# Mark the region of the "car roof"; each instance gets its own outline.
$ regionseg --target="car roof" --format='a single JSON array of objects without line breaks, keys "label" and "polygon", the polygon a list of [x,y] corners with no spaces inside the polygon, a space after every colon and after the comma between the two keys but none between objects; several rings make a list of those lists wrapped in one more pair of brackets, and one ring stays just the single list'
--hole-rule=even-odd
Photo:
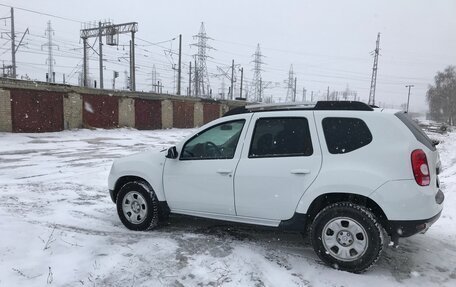
[{"label": "car roof", "polygon": [[227,116],[246,113],[274,111],[302,110],[323,110],[328,111],[335,110],[370,111],[374,111],[375,106],[370,106],[365,103],[357,101],[319,101],[315,103],[309,102],[276,103],[272,104],[257,104],[247,105],[242,107],[238,107],[230,110],[222,116]]}]

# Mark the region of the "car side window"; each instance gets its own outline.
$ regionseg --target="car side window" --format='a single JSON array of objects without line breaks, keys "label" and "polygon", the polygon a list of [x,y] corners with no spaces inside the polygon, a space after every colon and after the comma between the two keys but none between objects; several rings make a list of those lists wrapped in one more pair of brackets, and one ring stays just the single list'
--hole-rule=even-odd
[{"label": "car side window", "polygon": [[238,120],[236,121],[226,122],[212,127],[197,134],[184,145],[180,158],[182,160],[193,160],[216,159],[233,159],[239,139],[241,133],[245,122],[245,120]]},{"label": "car side window", "polygon": [[261,118],[256,121],[256,123],[249,152],[249,158],[279,157],[300,156],[309,156],[313,154],[313,150],[308,121],[306,118],[300,117],[289,117],[285,118]]},{"label": "car side window", "polygon": [[363,120],[356,118],[327,117],[323,119],[322,123],[324,135],[327,143],[328,151],[332,154],[341,154],[351,152],[367,145],[372,142],[372,135],[367,125]]}]

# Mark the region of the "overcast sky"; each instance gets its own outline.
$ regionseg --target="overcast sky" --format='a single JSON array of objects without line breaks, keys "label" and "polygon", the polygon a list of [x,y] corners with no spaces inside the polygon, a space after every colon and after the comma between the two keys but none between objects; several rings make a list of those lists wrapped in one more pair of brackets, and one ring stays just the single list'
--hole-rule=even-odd
[{"label": "overcast sky", "polygon": [[[115,23],[138,21],[139,27],[136,51],[138,64],[137,85],[138,90],[150,90],[152,65],[156,66],[159,77],[165,85],[164,91],[172,92],[174,73],[170,66],[178,61],[176,56],[169,56],[165,49],[177,50],[178,41],[169,41],[181,33],[183,37],[183,83],[184,89],[188,84],[188,62],[196,51],[191,36],[197,34],[203,21],[208,35],[214,39],[208,43],[216,49],[209,52],[212,59],[207,63],[214,94],[220,92],[221,78],[217,65],[226,71],[232,60],[244,68],[247,85],[253,78],[252,56],[258,43],[264,56],[263,80],[270,88],[265,91],[266,96],[273,95],[276,100],[285,100],[288,71],[292,63],[297,77],[298,100],[302,98],[303,88],[307,90],[307,99],[313,90],[316,100],[324,95],[328,86],[333,90],[343,90],[348,86],[364,100],[368,99],[373,60],[370,52],[374,50],[377,33],[381,33],[381,53],[379,64],[376,102],[399,105],[407,101],[407,84],[414,84],[410,107],[411,111],[424,109],[427,86],[432,83],[435,73],[450,65],[456,65],[456,0],[385,0],[381,1],[365,0],[334,1],[318,0],[249,1],[245,0],[213,1],[139,1],[99,0],[95,1],[29,0],[0,0],[0,4],[10,5],[72,19],[77,21],[65,20],[16,9],[16,31],[21,32],[29,27],[31,35],[26,36],[17,56],[19,75],[28,75],[32,78],[44,80],[46,71],[46,48],[41,52],[41,45],[47,42],[44,33],[47,21],[51,20],[55,32],[54,39],[59,48],[55,53],[57,80],[62,81],[63,73],[71,83],[77,83],[77,74],[81,69],[82,46],[79,40],[80,22],[91,22],[110,19]],[[128,54],[128,36],[122,36],[119,48],[104,46],[105,64],[105,87],[111,87],[112,70],[121,71],[121,77],[115,87],[124,87],[123,71],[128,70],[128,63],[125,58]],[[6,65],[12,63],[7,38],[0,39],[1,59]],[[98,80],[97,55],[91,50],[90,74],[94,80]],[[0,5],[0,17],[9,16],[9,8]],[[0,26],[2,32],[9,31],[9,21],[1,21]],[[226,80],[226,90],[230,83]]]}]

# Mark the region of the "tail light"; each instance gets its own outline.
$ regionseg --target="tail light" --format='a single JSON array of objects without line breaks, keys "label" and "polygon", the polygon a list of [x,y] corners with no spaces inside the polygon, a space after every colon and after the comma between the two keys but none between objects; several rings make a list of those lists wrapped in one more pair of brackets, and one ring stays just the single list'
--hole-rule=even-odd
[{"label": "tail light", "polygon": [[420,149],[419,149],[412,151],[411,158],[411,162],[414,175],[416,181],[418,185],[423,186],[428,186],[430,183],[430,177],[429,166],[428,164],[426,155],[424,151]]}]

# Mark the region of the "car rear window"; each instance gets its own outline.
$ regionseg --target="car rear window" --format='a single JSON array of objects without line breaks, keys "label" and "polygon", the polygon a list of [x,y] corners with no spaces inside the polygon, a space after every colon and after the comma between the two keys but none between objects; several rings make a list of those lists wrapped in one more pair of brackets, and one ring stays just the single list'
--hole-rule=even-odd
[{"label": "car rear window", "polygon": [[358,149],[367,145],[372,142],[372,134],[364,121],[360,119],[356,118],[328,117],[323,119],[322,123],[324,134],[329,152],[332,154],[344,154]]},{"label": "car rear window", "polygon": [[436,149],[431,140],[415,121],[410,118],[407,113],[403,112],[399,112],[395,114],[408,128],[410,130],[417,140],[430,149],[430,150],[435,151]]}]

